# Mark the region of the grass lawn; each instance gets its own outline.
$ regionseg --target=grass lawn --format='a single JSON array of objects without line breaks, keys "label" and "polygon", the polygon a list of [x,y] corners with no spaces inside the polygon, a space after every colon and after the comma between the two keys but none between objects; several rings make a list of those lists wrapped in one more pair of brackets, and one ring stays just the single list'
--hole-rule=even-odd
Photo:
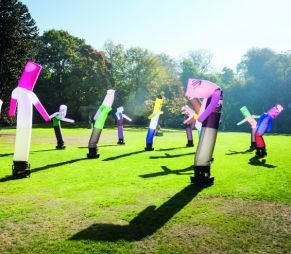
[{"label": "grass lawn", "polygon": [[154,142],[155,151],[144,152],[146,128],[125,128],[125,146],[117,146],[116,129],[104,129],[99,144],[100,159],[90,160],[86,159],[88,141],[91,133],[90,129],[62,129],[67,150],[54,150],[56,143],[52,128],[33,128],[30,160],[32,173],[30,178],[15,180],[10,178],[14,144],[15,129],[2,129],[0,133],[0,253],[290,253],[291,247],[290,181],[291,177],[291,136],[279,135],[265,135],[268,155],[265,161],[254,159],[254,152],[247,152],[251,135],[244,133],[219,133],[215,149],[212,173],[216,178],[213,186],[202,189],[189,185],[197,139],[197,134],[193,132],[195,139],[195,148],[185,148],[186,136],[183,130],[164,130],[164,135],[155,137]]}]

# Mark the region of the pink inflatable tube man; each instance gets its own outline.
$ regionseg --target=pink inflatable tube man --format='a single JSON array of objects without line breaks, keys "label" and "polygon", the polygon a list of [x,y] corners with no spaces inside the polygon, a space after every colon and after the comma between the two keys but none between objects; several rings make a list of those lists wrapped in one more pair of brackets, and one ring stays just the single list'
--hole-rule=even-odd
[{"label": "pink inflatable tube man", "polygon": [[272,123],[275,118],[284,110],[283,106],[279,104],[277,104],[277,105],[271,108],[268,112],[261,115],[257,125],[257,129],[255,134],[256,144],[256,156],[261,157],[263,157],[267,155],[265,142],[263,136],[266,132],[270,132],[272,128]]},{"label": "pink inflatable tube man", "polygon": [[206,80],[190,79],[188,80],[187,89],[185,95],[190,101],[200,99],[198,98],[203,98],[203,104],[205,104],[205,109],[200,111],[197,121],[202,122],[202,127],[199,141],[195,156],[194,165],[194,176],[191,177],[191,183],[199,185],[209,185],[213,183],[214,179],[210,174],[210,166],[212,161],[213,161],[212,157],[216,140],[219,124],[222,106],[223,98],[223,94],[221,88],[214,83]]},{"label": "pink inflatable tube man", "polygon": [[28,61],[18,83],[18,87],[13,90],[10,103],[9,114],[10,117],[14,116],[17,108],[17,124],[14,155],[13,162],[12,173],[15,178],[22,178],[30,175],[30,165],[28,161],[29,155],[31,136],[32,123],[33,109],[33,104],[45,120],[46,121],[50,121],[50,117],[41,103],[37,97],[33,92],[34,87],[39,75],[42,68],[40,65],[31,61]]}]

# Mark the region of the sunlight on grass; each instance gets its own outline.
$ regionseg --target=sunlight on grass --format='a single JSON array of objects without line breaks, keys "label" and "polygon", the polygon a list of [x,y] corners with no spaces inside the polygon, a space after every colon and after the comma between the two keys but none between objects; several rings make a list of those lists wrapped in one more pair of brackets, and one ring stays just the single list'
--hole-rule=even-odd
[{"label": "sunlight on grass", "polygon": [[211,174],[215,176],[215,185],[202,190],[189,185],[197,139],[194,148],[185,148],[186,138],[183,130],[165,130],[163,136],[155,137],[154,144],[155,150],[151,152],[144,152],[146,128],[125,128],[125,146],[116,146],[117,138],[116,129],[104,129],[99,144],[100,159],[86,160],[87,144],[91,130],[79,128],[62,129],[67,150],[56,150],[53,130],[49,128],[33,128],[30,160],[32,173],[30,178],[13,180],[9,177],[13,159],[14,129],[1,130],[0,157],[0,253],[174,253],[216,253],[227,252],[240,253],[243,249],[247,252],[286,253],[290,248],[290,178],[291,161],[289,148],[291,136],[272,135],[266,136],[268,155],[265,162],[249,163],[254,154],[246,151],[249,145],[249,133],[219,133],[215,150]]}]

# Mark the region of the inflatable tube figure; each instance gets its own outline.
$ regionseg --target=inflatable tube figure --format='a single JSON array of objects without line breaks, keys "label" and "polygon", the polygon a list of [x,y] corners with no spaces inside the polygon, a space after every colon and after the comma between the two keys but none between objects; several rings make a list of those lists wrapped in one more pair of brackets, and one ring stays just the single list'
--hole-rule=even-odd
[{"label": "inflatable tube figure", "polygon": [[[223,98],[223,94],[221,88],[214,83],[206,80],[190,79],[188,80],[187,89],[185,95],[190,101],[193,107],[196,114],[199,113],[197,120],[202,123],[202,128],[198,145],[195,156],[194,167],[194,176],[191,177],[191,182],[200,185],[208,185],[213,183],[214,179],[210,173],[210,169],[211,163],[214,159],[212,157],[216,140],[219,124],[222,106]],[[205,105],[205,109],[200,111],[199,104],[199,98],[204,98],[203,102]],[[195,109],[195,104],[197,104],[197,108]],[[203,108],[202,104],[200,108]]]},{"label": "inflatable tube figure", "polygon": [[147,134],[146,139],[146,144],[145,151],[150,151],[154,150],[153,145],[153,140],[158,123],[160,115],[164,113],[161,110],[163,102],[163,100],[161,96],[159,96],[156,100],[154,106],[153,113],[147,118],[150,119],[151,119]]},{"label": "inflatable tube figure", "polygon": [[247,108],[248,107],[244,106],[240,108],[240,110],[244,118],[243,120],[236,124],[239,125],[240,125],[246,122],[248,122],[250,124],[251,128],[251,141],[250,150],[254,150],[256,149],[256,145],[255,134],[257,127],[257,121],[254,119],[261,117],[257,115],[251,115],[251,114]]},{"label": "inflatable tube figure", "polygon": [[193,147],[194,145],[193,141],[192,128],[197,119],[197,114],[195,114],[194,110],[192,110],[188,105],[184,105],[181,110],[183,115],[184,115],[184,121],[183,123],[186,131],[187,141],[186,147]]},{"label": "inflatable tube figure", "polygon": [[67,106],[65,105],[60,105],[59,110],[59,112],[56,112],[49,117],[53,120],[53,126],[55,134],[57,140],[57,144],[56,149],[65,149],[63,137],[61,127],[61,121],[62,121],[70,123],[74,123],[75,121],[66,117],[67,111]]},{"label": "inflatable tube figure", "polygon": [[117,118],[118,132],[118,140],[117,144],[121,145],[125,144],[124,141],[123,124],[123,119],[125,119],[129,121],[130,122],[133,120],[126,115],[124,113],[123,115],[124,109],[121,105],[121,107],[118,107],[116,112],[115,114]]},{"label": "inflatable tube figure", "polygon": [[10,103],[9,114],[10,117],[14,116],[17,108],[17,125],[15,142],[15,146],[12,170],[12,173],[15,178],[22,178],[30,175],[29,153],[30,147],[32,126],[33,104],[45,121],[50,121],[50,118],[47,112],[37,97],[33,92],[33,90],[39,75],[42,68],[39,64],[29,61],[27,63],[18,83],[18,87],[13,90]]},{"label": "inflatable tube figure", "polygon": [[111,90],[107,90],[107,93],[101,105],[95,115],[93,119],[95,120],[94,125],[89,142],[88,146],[89,152],[87,155],[87,158],[99,158],[98,149],[97,145],[103,128],[109,112],[112,110],[112,105],[114,100],[115,90],[109,89]]},{"label": "inflatable tube figure", "polygon": [[1,113],[3,102],[0,98],[0,113]]},{"label": "inflatable tube figure", "polygon": [[279,104],[278,104],[273,107],[266,113],[263,113],[260,117],[258,121],[257,127],[255,135],[256,143],[256,156],[261,157],[263,157],[267,155],[265,142],[263,136],[266,132],[270,132],[272,128],[272,124],[274,119],[284,110],[283,106]]}]

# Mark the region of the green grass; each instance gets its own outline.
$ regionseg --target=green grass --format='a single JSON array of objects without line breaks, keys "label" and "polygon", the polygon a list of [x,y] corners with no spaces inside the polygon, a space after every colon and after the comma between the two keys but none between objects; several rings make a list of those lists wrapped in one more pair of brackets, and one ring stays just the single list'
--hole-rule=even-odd
[{"label": "green grass", "polygon": [[[211,172],[215,177],[215,185],[201,190],[189,185],[189,178],[192,173],[193,154],[197,148],[185,148],[186,140],[184,130],[164,130],[164,135],[155,137],[154,143],[155,151],[144,152],[146,128],[131,128],[125,130],[125,146],[116,146],[116,129],[105,129],[100,140],[100,159],[86,160],[87,144],[91,130],[79,128],[73,129],[62,129],[67,149],[61,151],[55,150],[55,139],[52,129],[44,128],[33,129],[30,159],[32,173],[30,178],[15,180],[10,179],[14,145],[15,129],[2,129],[0,133],[0,253],[7,253],[287,253],[291,250],[290,237],[290,175],[291,161],[290,152],[291,136],[275,135],[265,136],[268,155],[265,161],[249,161],[255,154],[246,152],[249,145],[249,133],[219,133],[214,154],[214,161]],[[193,132],[196,144],[198,135]]]}]

